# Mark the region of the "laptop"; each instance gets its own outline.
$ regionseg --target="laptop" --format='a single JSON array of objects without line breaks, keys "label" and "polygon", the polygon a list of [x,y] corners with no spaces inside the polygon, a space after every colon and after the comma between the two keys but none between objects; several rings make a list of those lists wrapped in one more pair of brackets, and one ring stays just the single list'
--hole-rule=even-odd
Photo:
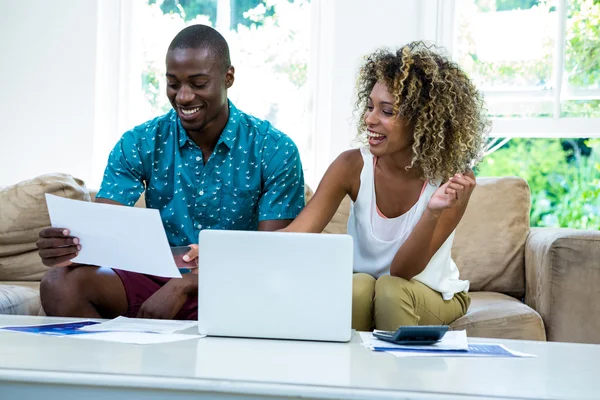
[{"label": "laptop", "polygon": [[352,279],[353,271],[353,241],[349,235],[213,230],[202,230],[199,236],[198,280],[198,329],[200,334],[215,336],[348,342],[351,336]]}]

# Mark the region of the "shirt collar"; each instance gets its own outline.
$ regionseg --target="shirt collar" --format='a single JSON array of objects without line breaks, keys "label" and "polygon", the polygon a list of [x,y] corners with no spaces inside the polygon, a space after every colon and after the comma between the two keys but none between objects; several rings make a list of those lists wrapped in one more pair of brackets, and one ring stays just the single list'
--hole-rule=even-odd
[{"label": "shirt collar", "polygon": [[[229,118],[227,123],[220,136],[216,146],[217,148],[222,143],[226,145],[230,149],[234,146],[236,135],[237,137],[240,113],[230,100],[228,100],[229,112]],[[178,143],[180,148],[184,146],[188,142],[189,138],[184,128],[182,127],[181,122],[175,111],[176,110],[171,110],[176,121],[178,129],[179,135]]]}]

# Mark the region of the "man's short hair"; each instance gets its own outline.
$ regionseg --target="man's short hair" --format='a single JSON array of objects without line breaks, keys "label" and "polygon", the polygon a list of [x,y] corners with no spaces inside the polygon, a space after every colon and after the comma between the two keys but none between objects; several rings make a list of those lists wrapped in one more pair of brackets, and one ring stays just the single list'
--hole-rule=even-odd
[{"label": "man's short hair", "polygon": [[204,48],[209,49],[216,58],[221,61],[223,70],[227,70],[231,65],[229,49],[228,45],[224,37],[216,30],[209,26],[198,24],[187,27],[178,33],[169,45],[168,51],[176,49],[197,49]]}]

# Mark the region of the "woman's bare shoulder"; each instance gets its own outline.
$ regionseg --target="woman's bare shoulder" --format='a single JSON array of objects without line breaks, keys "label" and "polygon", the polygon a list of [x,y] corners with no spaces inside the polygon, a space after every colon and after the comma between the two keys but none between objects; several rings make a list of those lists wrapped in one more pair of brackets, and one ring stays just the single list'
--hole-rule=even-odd
[{"label": "woman's bare shoulder", "polygon": [[343,176],[347,192],[353,200],[356,198],[360,184],[360,176],[364,163],[362,154],[360,149],[353,149],[342,152],[334,163],[339,172],[339,176]]}]

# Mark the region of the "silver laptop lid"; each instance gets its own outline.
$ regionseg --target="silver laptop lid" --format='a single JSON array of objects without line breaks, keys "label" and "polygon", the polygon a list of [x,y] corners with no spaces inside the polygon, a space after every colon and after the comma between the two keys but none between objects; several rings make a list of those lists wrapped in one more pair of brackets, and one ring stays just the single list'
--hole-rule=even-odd
[{"label": "silver laptop lid", "polygon": [[348,235],[212,230],[202,230],[199,237],[198,283],[198,328],[202,335],[333,341],[349,341],[351,334],[353,247],[352,238]]}]

